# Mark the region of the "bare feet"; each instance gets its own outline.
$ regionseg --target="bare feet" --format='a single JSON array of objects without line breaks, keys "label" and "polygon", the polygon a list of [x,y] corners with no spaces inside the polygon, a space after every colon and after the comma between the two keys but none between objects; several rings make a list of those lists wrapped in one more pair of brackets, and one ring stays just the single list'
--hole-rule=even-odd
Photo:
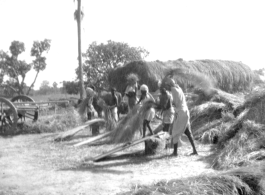
[{"label": "bare feet", "polygon": [[178,154],[174,152],[169,156],[173,157],[177,157],[178,155]]},{"label": "bare feet", "polygon": [[193,152],[189,154],[190,156],[194,155],[198,155],[199,154],[195,151],[196,152]]}]

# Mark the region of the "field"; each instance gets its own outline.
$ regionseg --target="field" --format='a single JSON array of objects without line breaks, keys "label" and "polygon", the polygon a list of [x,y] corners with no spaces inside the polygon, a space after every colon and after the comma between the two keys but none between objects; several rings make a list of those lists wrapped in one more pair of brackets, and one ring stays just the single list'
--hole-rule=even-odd
[{"label": "field", "polygon": [[[219,194],[247,194],[257,194],[261,195],[265,194],[265,167],[264,160],[265,126],[257,123],[264,123],[263,117],[256,117],[257,110],[263,114],[263,103],[265,92],[259,91],[258,95],[253,94],[243,105],[242,94],[235,96],[218,90],[211,96],[197,98],[194,105],[190,107],[193,132],[196,140],[195,142],[199,155],[193,156],[188,155],[193,151],[185,135],[183,138],[183,143],[179,150],[179,157],[171,157],[172,149],[160,148],[155,155],[144,155],[144,143],[129,148],[99,162],[93,162],[93,158],[118,146],[120,144],[108,143],[104,140],[97,142],[93,145],[76,148],[73,145],[89,138],[93,137],[90,128],[85,129],[66,141],[54,141],[55,137],[66,131],[84,123],[83,119],[78,113],[74,107],[58,109],[58,112],[41,113],[39,120],[34,123],[27,121],[22,125],[18,135],[0,137],[0,194],[16,195],[57,194],[136,194]],[[36,101],[70,98],[70,97],[47,96],[42,99],[34,97]],[[240,114],[236,117],[228,109],[236,105],[242,105],[238,107]],[[160,124],[160,120],[155,120],[152,124],[153,129]],[[136,131],[135,139],[140,139],[140,132]],[[101,133],[105,132],[103,127]]]},{"label": "field", "polygon": [[[192,151],[190,145],[185,143],[180,150],[180,156],[177,158],[170,157],[170,149],[164,150],[153,156],[147,156],[143,155],[144,147],[144,143],[128,149],[122,153],[123,155],[110,158],[100,162],[92,162],[90,158],[107,151],[116,145],[96,145],[88,147],[74,148],[71,145],[83,139],[81,134],[75,139],[65,142],[54,142],[53,139],[57,133],[42,133],[44,134],[21,135],[10,137],[0,138],[0,159],[1,157],[0,166],[0,194],[20,195],[25,194],[88,194],[100,194],[104,195],[127,191],[136,188],[140,184],[149,185],[156,181],[180,178],[185,178],[198,175],[202,173],[208,173],[215,172],[209,166],[207,157],[210,153],[210,145],[202,145],[197,143],[199,154],[198,156],[187,156]],[[85,136],[89,136],[88,132]],[[130,155],[125,153],[132,153]]]}]

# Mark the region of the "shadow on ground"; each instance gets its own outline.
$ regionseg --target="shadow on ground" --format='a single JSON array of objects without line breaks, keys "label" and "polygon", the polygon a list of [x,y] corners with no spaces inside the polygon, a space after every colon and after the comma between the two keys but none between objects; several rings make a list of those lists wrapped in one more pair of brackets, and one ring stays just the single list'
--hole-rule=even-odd
[{"label": "shadow on ground", "polygon": [[93,162],[92,160],[94,159],[90,158],[91,159],[87,158],[85,162],[75,167],[68,168],[64,169],[60,169],[60,171],[88,171],[94,173],[103,173],[122,174],[133,173],[133,171],[123,170],[116,170],[116,168],[119,168],[125,166],[129,167],[128,166],[132,165],[132,166],[145,164],[150,162],[150,161],[162,159],[166,157],[167,156],[166,154],[160,155],[145,155],[143,151],[139,151],[130,152],[119,154],[113,155],[105,158],[98,162]]}]

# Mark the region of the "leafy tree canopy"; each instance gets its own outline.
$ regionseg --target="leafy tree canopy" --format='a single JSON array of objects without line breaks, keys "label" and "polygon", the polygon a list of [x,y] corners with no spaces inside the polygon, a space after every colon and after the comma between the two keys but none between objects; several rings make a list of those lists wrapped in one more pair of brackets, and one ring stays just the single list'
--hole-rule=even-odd
[{"label": "leafy tree canopy", "polygon": [[78,94],[79,90],[79,84],[78,82],[70,81],[63,81],[63,90],[68,94]]},{"label": "leafy tree canopy", "polygon": [[[109,88],[108,79],[108,75],[111,70],[117,67],[122,66],[132,61],[142,60],[149,55],[149,52],[143,48],[139,47],[132,47],[125,43],[119,42],[115,42],[110,40],[105,44],[98,44],[95,42],[92,43],[87,50],[86,53],[82,53],[85,60],[83,65],[84,69],[84,74],[89,84],[93,84],[99,89],[104,89]],[[78,74],[78,69],[77,72]]]},{"label": "leafy tree canopy", "polygon": [[[10,53],[8,52],[0,51],[0,85],[3,86],[8,87],[15,93],[19,94],[23,94],[26,87],[25,81],[26,75],[32,68],[36,71],[36,75],[31,85],[27,89],[27,93],[28,95],[35,83],[38,76],[39,72],[45,70],[46,66],[46,57],[42,54],[49,51],[50,47],[51,40],[46,39],[43,41],[34,41],[31,51],[31,55],[34,59],[32,63],[28,63],[23,60],[19,60],[18,57],[21,53],[25,51],[25,47],[23,42],[15,41],[12,42],[9,48]],[[4,75],[8,78],[6,82],[4,82]]]}]

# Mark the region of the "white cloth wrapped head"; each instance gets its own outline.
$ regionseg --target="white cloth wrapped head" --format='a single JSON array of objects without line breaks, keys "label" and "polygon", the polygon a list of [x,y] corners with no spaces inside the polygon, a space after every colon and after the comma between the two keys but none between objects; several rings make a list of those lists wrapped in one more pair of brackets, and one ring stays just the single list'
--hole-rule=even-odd
[{"label": "white cloth wrapped head", "polygon": [[149,89],[147,85],[144,84],[140,86],[140,91],[146,91],[148,94],[149,90]]}]

